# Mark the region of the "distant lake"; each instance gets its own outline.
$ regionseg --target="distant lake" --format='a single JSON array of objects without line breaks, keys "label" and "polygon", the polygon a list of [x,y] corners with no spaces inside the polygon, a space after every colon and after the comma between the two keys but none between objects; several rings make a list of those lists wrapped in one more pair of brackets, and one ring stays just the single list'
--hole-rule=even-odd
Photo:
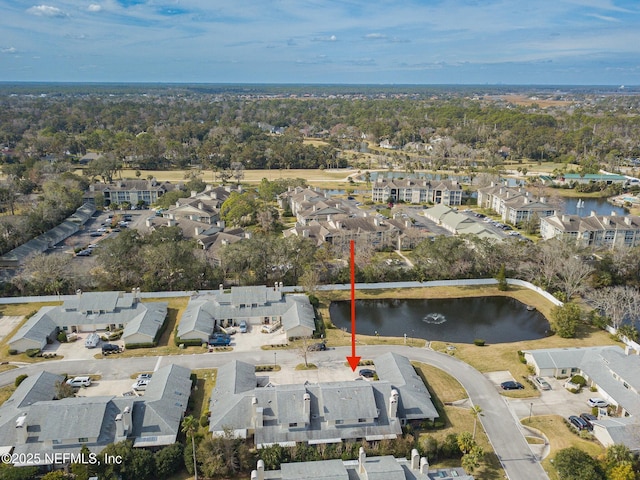
[{"label": "distant lake", "polygon": [[[623,207],[617,206],[610,203],[605,199],[601,198],[561,198],[564,207],[561,213],[576,215],[583,217],[590,216],[591,211],[595,211],[597,215],[610,215],[612,211],[619,215],[625,215],[627,213]],[[578,207],[578,203],[579,199],[581,203],[581,207]]]},{"label": "distant lake", "polygon": [[[405,333],[409,338],[416,338],[463,343],[472,343],[475,338],[483,339],[488,343],[503,343],[537,339],[545,337],[550,329],[549,323],[543,315],[537,311],[528,311],[525,305],[513,298],[497,296],[450,299],[408,299],[356,300],[356,332],[361,334],[402,337]],[[332,302],[329,309],[331,320],[335,326],[350,331],[350,301]]]}]

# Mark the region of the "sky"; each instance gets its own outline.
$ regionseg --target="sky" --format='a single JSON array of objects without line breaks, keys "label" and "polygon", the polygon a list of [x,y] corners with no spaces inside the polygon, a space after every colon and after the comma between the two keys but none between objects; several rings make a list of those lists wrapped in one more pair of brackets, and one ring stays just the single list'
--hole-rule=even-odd
[{"label": "sky", "polygon": [[503,84],[640,85],[640,0],[210,0],[0,0],[0,81],[71,82],[264,83],[363,84]]}]

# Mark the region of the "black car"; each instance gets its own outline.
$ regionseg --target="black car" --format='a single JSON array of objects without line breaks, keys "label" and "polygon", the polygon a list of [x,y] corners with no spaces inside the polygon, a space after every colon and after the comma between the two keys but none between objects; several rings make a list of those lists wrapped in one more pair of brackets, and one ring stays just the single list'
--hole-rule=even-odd
[{"label": "black car", "polygon": [[376,374],[375,370],[369,369],[362,369],[360,370],[359,371],[359,375],[365,378],[374,378],[374,377]]},{"label": "black car", "polygon": [[587,428],[590,430],[594,429],[593,428],[593,424],[592,422],[597,420],[597,417],[589,413],[581,413],[579,417],[587,423]]},{"label": "black car", "polygon": [[327,349],[326,344],[325,342],[321,342],[310,345],[309,344],[308,350],[311,351],[324,351]]},{"label": "black car", "polygon": [[579,430],[586,430],[589,428],[587,422],[583,419],[577,416],[573,415],[569,417],[569,422]]},{"label": "black car", "polygon": [[120,352],[120,348],[117,344],[104,343],[102,346],[102,352],[103,354],[116,353]]},{"label": "black car", "polygon": [[500,387],[504,390],[513,390],[524,389],[524,387],[521,383],[514,381],[506,381],[502,383],[501,382]]}]

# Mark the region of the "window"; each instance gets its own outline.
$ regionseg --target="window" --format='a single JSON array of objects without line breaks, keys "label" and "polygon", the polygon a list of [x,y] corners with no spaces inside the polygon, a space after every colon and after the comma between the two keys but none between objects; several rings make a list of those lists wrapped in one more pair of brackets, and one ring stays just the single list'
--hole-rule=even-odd
[{"label": "window", "polygon": [[290,423],[289,424],[289,428],[294,428],[298,425],[297,424],[296,422],[292,422]]},{"label": "window", "polygon": [[81,443],[86,443],[88,442],[88,438],[86,437],[80,437],[79,439],[78,437],[78,442]]},{"label": "window", "polygon": [[336,420],[335,423],[337,425],[341,425],[345,422],[342,420]]},{"label": "window", "polygon": [[366,423],[367,421],[367,419],[363,418],[359,418],[358,421],[358,423]]}]

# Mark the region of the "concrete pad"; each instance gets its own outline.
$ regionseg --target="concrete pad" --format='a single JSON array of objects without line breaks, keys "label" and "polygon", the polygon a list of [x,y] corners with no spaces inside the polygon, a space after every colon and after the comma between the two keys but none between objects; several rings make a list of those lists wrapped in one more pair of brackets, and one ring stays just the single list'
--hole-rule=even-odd
[{"label": "concrete pad", "polygon": [[496,371],[492,372],[488,372],[484,374],[492,383],[498,387],[500,386],[500,384],[506,381],[516,381],[509,371]]},{"label": "concrete pad", "polygon": [[260,348],[264,345],[280,345],[288,343],[284,330],[280,328],[274,332],[269,334],[261,332],[260,325],[249,325],[249,330],[245,333],[240,333],[238,332],[231,337],[231,344],[236,352],[247,351],[252,351]]},{"label": "concrete pad", "polygon": [[12,332],[11,331],[17,327],[23,319],[23,316],[2,316],[0,319],[0,341]]},{"label": "concrete pad", "polygon": [[[76,360],[80,359],[95,360],[97,354],[99,359],[101,356],[101,345],[106,342],[101,341],[95,348],[89,348],[85,347],[85,339],[91,332],[79,332],[77,335],[77,340],[73,342],[61,343],[56,341],[51,344],[46,346],[43,351],[47,353],[55,353],[67,360],[71,359]],[[115,344],[123,346],[123,340],[119,340],[117,341],[111,341],[107,343]]]},{"label": "concrete pad", "polygon": [[89,387],[81,388],[76,392],[76,396],[81,397],[112,396],[123,396],[124,393],[141,396],[145,393],[143,392],[134,392],[131,386],[135,383],[135,379],[128,378],[130,379],[112,380],[102,380],[94,381]]}]

